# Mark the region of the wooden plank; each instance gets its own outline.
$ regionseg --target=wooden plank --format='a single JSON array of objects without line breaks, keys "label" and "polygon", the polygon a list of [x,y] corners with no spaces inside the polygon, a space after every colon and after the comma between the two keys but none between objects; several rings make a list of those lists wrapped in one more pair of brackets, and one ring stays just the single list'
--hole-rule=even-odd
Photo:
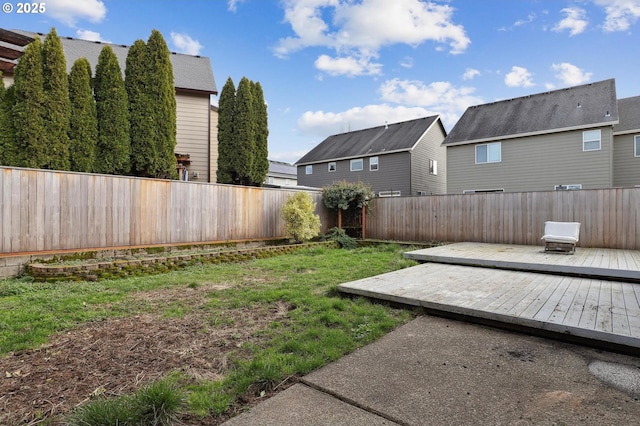
[{"label": "wooden plank", "polygon": [[624,294],[623,289],[623,283],[615,282],[611,284],[611,308],[612,332],[619,335],[629,336],[631,335]]},{"label": "wooden plank", "polygon": [[612,303],[612,282],[608,281],[601,281],[600,292],[598,299],[597,311],[595,329],[601,331],[612,332],[613,328]]},{"label": "wooden plank", "polygon": [[601,280],[589,280],[590,284],[585,302],[584,309],[578,325],[581,328],[592,330],[596,329],[598,308],[598,303],[600,295]]}]

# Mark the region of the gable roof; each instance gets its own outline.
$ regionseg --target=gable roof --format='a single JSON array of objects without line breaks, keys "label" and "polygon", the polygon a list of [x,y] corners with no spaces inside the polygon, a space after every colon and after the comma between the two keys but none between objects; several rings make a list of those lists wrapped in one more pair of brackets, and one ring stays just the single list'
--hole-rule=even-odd
[{"label": "gable roof", "polygon": [[420,139],[437,121],[446,135],[439,116],[438,115],[418,119],[334,135],[330,136],[310,151],[299,160],[296,165],[308,164],[350,158],[411,150]]},{"label": "gable roof", "polygon": [[445,139],[442,145],[455,145],[518,137],[617,124],[619,120],[615,86],[615,79],[603,81],[486,104],[469,107]]},{"label": "gable roof", "polygon": [[297,170],[295,166],[285,162],[277,161],[273,160],[269,160],[269,166],[268,175],[276,175],[286,177],[292,176],[290,177],[297,178]]},{"label": "gable roof", "polygon": [[615,135],[616,134],[635,133],[640,132],[640,96],[637,96],[618,100],[619,117],[620,118],[619,123],[614,126],[613,130]]},{"label": "gable roof", "polygon": [[[174,85],[177,89],[212,94],[217,94],[217,89],[209,57],[187,55],[172,52],[170,56],[174,75]],[[110,46],[117,57],[122,71],[124,73],[129,46],[102,42],[85,40],[59,36],[63,47],[67,65],[68,73],[77,59],[84,57],[88,60],[94,73],[102,47]],[[32,37],[39,36],[42,40],[47,35],[19,30],[13,30],[14,32]]]}]

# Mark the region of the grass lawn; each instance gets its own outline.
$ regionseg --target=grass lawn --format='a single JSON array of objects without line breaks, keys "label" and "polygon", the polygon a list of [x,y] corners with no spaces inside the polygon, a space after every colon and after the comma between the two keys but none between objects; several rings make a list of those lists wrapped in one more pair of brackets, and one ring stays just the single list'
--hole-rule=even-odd
[{"label": "grass lawn", "polygon": [[403,248],[396,245],[382,245],[349,250],[315,248],[288,255],[242,263],[195,266],[161,275],[92,282],[34,283],[27,279],[0,281],[0,368],[5,376],[0,383],[0,425],[42,421],[46,424],[134,424],[152,413],[158,424],[171,424],[176,419],[183,424],[216,424],[295,382],[297,378],[373,341],[412,318],[412,313],[358,299],[340,298],[336,290],[338,284],[414,265],[413,261],[402,259]]}]

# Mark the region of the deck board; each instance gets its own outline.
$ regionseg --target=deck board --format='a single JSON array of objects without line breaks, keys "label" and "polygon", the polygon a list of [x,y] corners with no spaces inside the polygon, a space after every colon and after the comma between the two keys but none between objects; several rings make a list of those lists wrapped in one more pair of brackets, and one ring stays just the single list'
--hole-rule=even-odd
[{"label": "deck board", "polygon": [[[575,255],[551,254],[542,252],[540,247],[493,245],[474,243],[461,243],[406,253],[405,257],[428,261],[416,266],[378,276],[339,285],[338,290],[344,293],[369,297],[458,314],[554,332],[560,335],[573,335],[597,341],[617,344],[640,349],[640,271],[633,269],[640,265],[638,252],[622,250],[592,249],[579,249]],[[562,268],[567,268],[569,274],[561,274]]]}]

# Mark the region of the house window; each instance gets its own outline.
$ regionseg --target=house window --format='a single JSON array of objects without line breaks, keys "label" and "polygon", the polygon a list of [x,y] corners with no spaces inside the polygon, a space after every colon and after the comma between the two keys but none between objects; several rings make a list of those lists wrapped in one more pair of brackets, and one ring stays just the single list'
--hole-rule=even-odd
[{"label": "house window", "polygon": [[309,175],[312,174],[313,170],[313,166],[311,165],[307,165],[305,168],[305,174]]},{"label": "house window", "polygon": [[634,153],[635,157],[640,157],[640,135],[634,137]]},{"label": "house window", "polygon": [[370,171],[377,171],[379,167],[378,159],[377,155],[376,157],[371,157],[369,161],[370,169]]},{"label": "house window", "polygon": [[438,174],[437,167],[437,160],[429,160],[429,171],[430,175],[436,175]]},{"label": "house window", "polygon": [[556,185],[554,186],[554,190],[578,190],[582,189],[582,185],[580,184],[568,184],[564,185]]},{"label": "house window", "polygon": [[350,161],[350,170],[353,171],[362,171],[363,169],[363,160],[362,158],[360,159],[354,159]]},{"label": "house window", "polygon": [[601,130],[597,130],[583,131],[583,151],[593,151],[601,149]]},{"label": "house window", "polygon": [[492,163],[497,162],[501,162],[501,142],[494,142],[496,143],[491,143],[479,145],[476,145],[475,149],[476,155],[476,164]]},{"label": "house window", "polygon": [[336,170],[336,162],[329,162],[328,165],[328,172],[335,172]]}]

